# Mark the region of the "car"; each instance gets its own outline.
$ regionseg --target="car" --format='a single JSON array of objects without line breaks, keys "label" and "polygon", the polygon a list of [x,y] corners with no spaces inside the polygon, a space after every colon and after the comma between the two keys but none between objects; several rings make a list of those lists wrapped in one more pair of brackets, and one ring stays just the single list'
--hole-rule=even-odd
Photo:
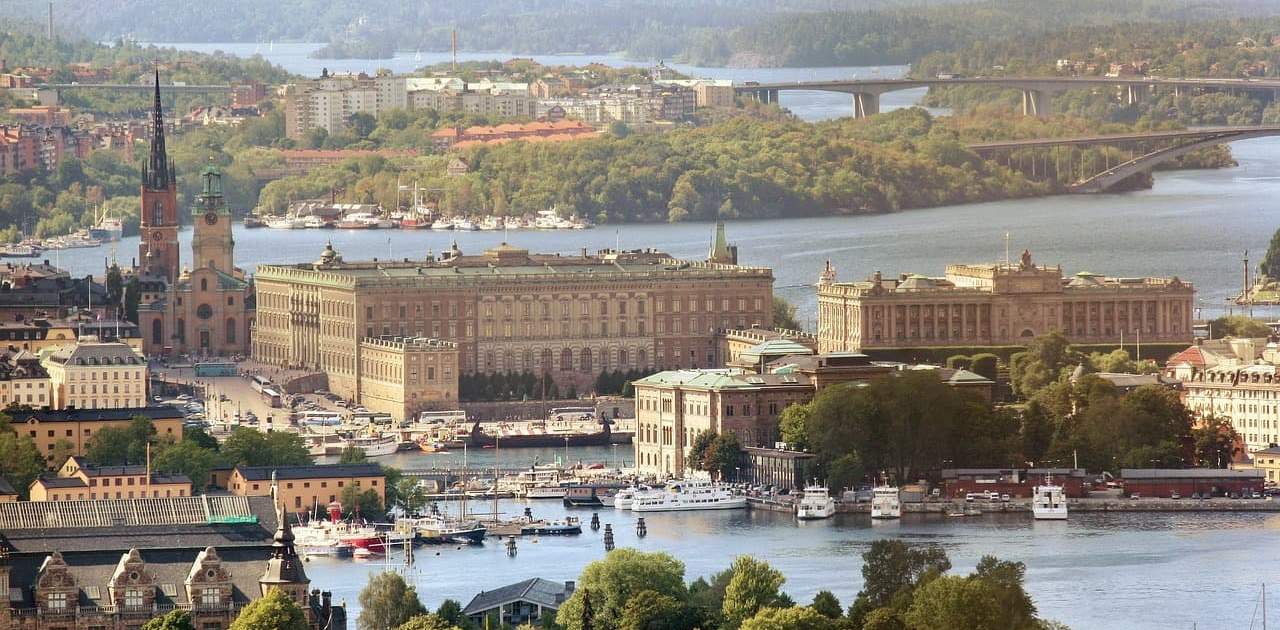
[{"label": "car", "polygon": [[1001,494],[1000,497],[1000,501],[1004,503],[1007,503],[1011,501],[1011,496],[1008,494]]},{"label": "car", "polygon": [[1250,497],[1250,498],[1255,499],[1259,499],[1263,496],[1256,490],[1251,492]]},{"label": "car", "polygon": [[1234,499],[1239,499],[1240,497],[1239,493],[1235,492],[1233,492],[1229,494],[1229,498]]},{"label": "car", "polygon": [[348,405],[347,401],[343,400],[338,400],[335,404],[337,407],[344,408],[348,407]]},{"label": "car", "polygon": [[1170,497],[1172,499],[1176,500],[1181,499],[1181,495],[1178,491],[1174,490],[1176,491],[1171,492]]},{"label": "car", "polygon": [[1133,500],[1137,500],[1141,498],[1141,497],[1140,493],[1135,492],[1130,495],[1130,499]]},{"label": "car", "polygon": [[193,400],[192,396],[188,394],[181,394],[175,398],[178,400],[185,401],[187,401]]},{"label": "car", "polygon": [[1195,492],[1189,497],[1194,500],[1199,500],[1203,498],[1199,492]]},{"label": "car", "polygon": [[153,402],[160,402],[164,399],[160,396],[153,396]]}]

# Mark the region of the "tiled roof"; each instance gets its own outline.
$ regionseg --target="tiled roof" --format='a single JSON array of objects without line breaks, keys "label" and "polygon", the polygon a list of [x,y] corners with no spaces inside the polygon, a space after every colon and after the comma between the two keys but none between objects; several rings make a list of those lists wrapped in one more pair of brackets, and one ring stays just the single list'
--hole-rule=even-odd
[{"label": "tiled roof", "polygon": [[462,611],[464,615],[477,615],[500,606],[519,601],[524,601],[540,605],[544,608],[557,609],[572,593],[573,587],[569,584],[538,578],[532,578],[490,591],[483,591],[475,596]]},{"label": "tiled roof", "polygon": [[153,420],[174,419],[179,419],[183,417],[183,413],[174,407],[160,407],[97,409],[30,410],[16,410],[9,412],[13,418],[13,424],[20,424],[32,419],[42,422],[108,421],[119,420],[128,420],[136,416],[146,417]]},{"label": "tiled roof", "polygon": [[1182,479],[1193,478],[1201,479],[1210,478],[1242,479],[1240,480],[1259,479],[1264,477],[1264,471],[1256,469],[1233,470],[1228,469],[1192,468],[1185,469],[1121,469],[1121,479],[1128,480]]},{"label": "tiled roof", "polygon": [[665,386],[675,386],[698,389],[750,389],[773,386],[809,386],[808,378],[802,375],[786,374],[760,374],[746,373],[733,369],[683,369],[663,371],[636,381],[636,385]]},{"label": "tiled roof", "polygon": [[332,464],[330,465],[293,466],[260,466],[256,467],[240,466],[235,467],[245,479],[251,481],[270,481],[274,472],[277,480],[351,477],[379,477],[384,475],[381,466],[377,464]]},{"label": "tiled roof", "polygon": [[61,346],[50,353],[48,359],[56,363],[80,365],[141,365],[145,362],[128,344],[120,342],[79,341],[81,342]]}]

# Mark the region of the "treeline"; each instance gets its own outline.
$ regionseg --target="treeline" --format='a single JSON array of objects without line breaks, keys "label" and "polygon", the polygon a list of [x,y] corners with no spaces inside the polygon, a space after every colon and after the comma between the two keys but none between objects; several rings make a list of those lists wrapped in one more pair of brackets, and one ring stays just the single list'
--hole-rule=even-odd
[{"label": "treeline", "polygon": [[1051,31],[1067,26],[1098,24],[1169,23],[1173,29],[1192,21],[1227,17],[1273,15],[1278,11],[1274,4],[1258,0],[1210,0],[1193,4],[1151,0],[1116,2],[1109,0],[1066,0],[1051,2],[1027,2],[1023,0],[998,0],[922,7],[893,8],[870,12],[838,11],[775,15],[739,29],[699,32],[683,53],[683,58],[702,65],[787,66],[857,66],[911,63],[931,53],[979,49],[986,45],[1001,46],[1000,42],[1033,42]]},{"label": "treeline", "polygon": [[[550,373],[539,375],[531,371],[514,372],[508,371],[491,373],[470,373],[461,375],[459,381],[459,399],[464,402],[530,400],[552,400],[577,398],[579,393],[572,383],[562,391]],[[632,382],[653,373],[648,370],[634,369],[629,371],[611,370],[602,370],[596,377],[592,391],[587,393],[599,396],[617,395],[627,397],[633,395]]]},{"label": "treeline", "polygon": [[766,121],[740,118],[702,128],[682,129],[664,134],[609,135],[594,139],[560,143],[516,142],[472,148],[465,153],[472,171],[462,177],[446,177],[444,156],[392,161],[369,159],[313,171],[309,175],[271,182],[263,189],[259,206],[269,211],[282,212],[290,199],[327,195],[331,189],[346,189],[345,199],[394,205],[397,182],[416,181],[424,188],[437,189],[439,206],[449,212],[490,212],[501,215],[521,215],[556,206],[600,222],[704,220],[719,218],[767,218],[886,211],[1045,194],[1053,189],[981,159],[964,148],[954,132],[921,109],[899,110],[862,121],[846,119],[811,124],[792,120]]}]

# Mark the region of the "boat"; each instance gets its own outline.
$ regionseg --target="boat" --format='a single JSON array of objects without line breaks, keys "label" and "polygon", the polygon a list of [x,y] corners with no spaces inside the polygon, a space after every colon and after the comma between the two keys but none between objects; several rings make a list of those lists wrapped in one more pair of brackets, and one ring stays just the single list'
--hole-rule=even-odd
[{"label": "boat", "polygon": [[328,520],[317,519],[294,529],[295,539],[300,534],[317,546],[330,545],[349,547],[353,551],[364,549],[377,553],[384,553],[387,542],[386,538],[380,535],[373,527],[343,520],[341,503],[334,501],[327,506]]},{"label": "boat", "polygon": [[101,246],[102,241],[91,237],[86,230],[81,230],[61,237],[63,243],[65,248],[89,248]]},{"label": "boat", "polygon": [[393,454],[399,450],[399,441],[394,435],[369,435],[367,436],[358,436],[351,439],[347,442],[347,446],[362,449],[367,457],[379,457]]},{"label": "boat", "polygon": [[440,218],[431,223],[430,229],[437,231],[445,231],[454,229],[454,225],[451,220],[444,218]]},{"label": "boat", "polygon": [[564,499],[567,493],[567,487],[559,484],[550,484],[546,485],[535,485],[527,486],[524,490],[523,496],[527,499]]},{"label": "boat", "polygon": [[501,422],[490,424],[491,430],[487,432],[477,420],[473,425],[468,438],[472,447],[491,448],[500,440],[503,447],[539,447],[602,446],[612,443],[612,432],[611,423],[601,421],[596,417],[594,407],[565,407],[551,410],[546,420],[514,423]]},{"label": "boat", "polygon": [[493,216],[487,216],[479,223],[478,228],[481,231],[495,231],[503,228],[505,222],[500,218]]},{"label": "boat", "polygon": [[801,520],[812,520],[829,518],[836,513],[836,505],[827,488],[816,484],[805,487],[800,501],[797,506],[796,517]]},{"label": "boat", "polygon": [[705,480],[680,480],[667,483],[664,488],[636,494],[629,509],[634,512],[689,511],[693,510],[738,509],[747,507],[747,501],[745,497],[733,494],[728,488]]},{"label": "boat", "polygon": [[40,251],[33,247],[24,245],[9,245],[0,247],[0,257],[19,258],[33,258],[38,256]]},{"label": "boat", "polygon": [[536,229],[548,229],[546,230],[559,229],[560,220],[554,208],[546,210],[541,210],[537,212],[537,216],[534,220],[533,227]]},{"label": "boat", "polygon": [[613,508],[620,510],[630,510],[633,502],[638,493],[648,492],[652,490],[649,486],[636,486],[638,487],[625,488],[619,491],[613,497]]},{"label": "boat", "polygon": [[1032,506],[1033,519],[1038,520],[1064,520],[1068,518],[1068,508],[1064,491],[1062,486],[1053,483],[1051,474],[1046,475],[1044,484],[1033,487]]},{"label": "boat", "polygon": [[256,215],[251,214],[244,217],[242,221],[243,227],[251,229],[265,227],[266,223],[263,219]]},{"label": "boat", "polygon": [[621,483],[608,484],[604,483],[593,484],[573,485],[566,487],[563,497],[563,503],[565,507],[601,507],[606,505],[605,498],[609,499],[611,504],[613,498],[622,487]]},{"label": "boat", "polygon": [[872,491],[871,518],[879,520],[897,519],[901,517],[901,509],[900,492],[898,488],[886,484],[874,487]]},{"label": "boat", "polygon": [[123,232],[123,223],[119,218],[110,216],[105,209],[101,215],[95,217],[95,225],[88,230],[88,236],[103,242],[112,242],[121,240]]},{"label": "boat", "polygon": [[455,217],[452,222],[455,230],[464,231],[475,231],[479,228],[473,222],[465,217]]},{"label": "boat", "polygon": [[417,541],[429,544],[443,544],[461,542],[469,544],[481,544],[487,533],[487,527],[478,521],[447,518],[437,513],[427,516],[421,516],[396,519],[395,531],[411,535]]},{"label": "boat", "polygon": [[531,523],[522,527],[521,532],[522,535],[535,535],[539,536],[544,535],[552,536],[557,535],[578,535],[582,533],[582,529],[580,521],[577,517],[570,516],[561,521],[554,521],[547,523]]},{"label": "boat", "polygon": [[303,227],[310,229],[323,229],[328,227],[332,227],[332,224],[321,217],[316,215],[310,215],[303,218]]},{"label": "boat", "polygon": [[301,229],[305,227],[304,221],[295,217],[285,216],[279,217],[271,217],[266,220],[266,227],[273,229]]}]

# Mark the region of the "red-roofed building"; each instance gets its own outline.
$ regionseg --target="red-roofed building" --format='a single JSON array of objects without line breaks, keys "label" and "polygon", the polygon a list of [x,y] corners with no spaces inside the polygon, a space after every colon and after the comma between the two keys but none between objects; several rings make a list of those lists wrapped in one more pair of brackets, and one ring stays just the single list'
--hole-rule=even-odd
[{"label": "red-roofed building", "polygon": [[480,126],[465,128],[448,128],[439,130],[431,134],[433,145],[439,150],[518,140],[563,142],[593,136],[598,132],[592,127],[579,121],[559,120],[561,121],[538,121],[527,123],[506,123],[495,126]]}]

